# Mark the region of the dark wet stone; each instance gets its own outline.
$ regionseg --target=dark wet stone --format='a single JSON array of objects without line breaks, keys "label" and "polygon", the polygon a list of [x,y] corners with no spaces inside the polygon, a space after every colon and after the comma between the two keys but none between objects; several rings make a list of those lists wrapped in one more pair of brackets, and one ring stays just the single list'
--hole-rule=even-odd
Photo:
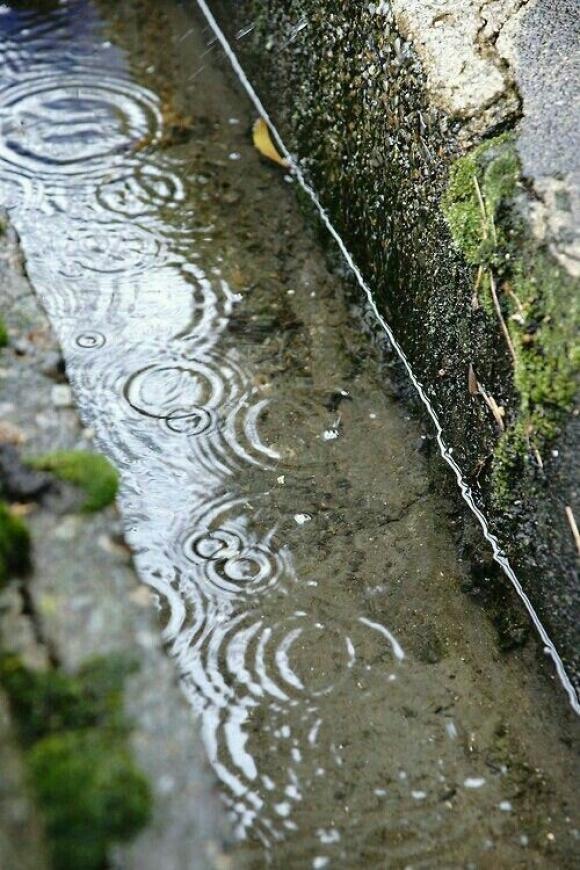
[{"label": "dark wet stone", "polygon": [[4,497],[12,501],[35,501],[41,499],[47,492],[53,488],[53,482],[48,474],[31,469],[22,462],[20,451],[12,445],[0,445],[0,489]]}]

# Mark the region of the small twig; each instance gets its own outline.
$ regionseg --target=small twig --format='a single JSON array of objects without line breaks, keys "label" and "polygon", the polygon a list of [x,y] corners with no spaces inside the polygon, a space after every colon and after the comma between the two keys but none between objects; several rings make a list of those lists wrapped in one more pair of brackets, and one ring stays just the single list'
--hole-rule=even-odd
[{"label": "small twig", "polygon": [[535,458],[539,468],[543,471],[544,467],[543,461],[541,457],[541,455],[537,447],[534,446],[532,449]]},{"label": "small twig", "polygon": [[579,556],[580,554],[580,533],[577,526],[571,506],[566,506],[565,509],[566,514],[572,533],[577,549]]},{"label": "small twig", "polygon": [[470,365],[468,378],[469,390],[472,396],[479,394],[493,415],[496,422],[502,433],[506,427],[503,421],[504,409],[500,407],[493,397],[489,395],[484,386],[480,384],[476,377],[472,367]]},{"label": "small twig", "polygon": [[478,293],[479,289],[484,273],[484,267],[480,263],[478,270],[473,290],[471,304],[473,310],[479,309],[479,300]]},{"label": "small twig", "polygon": [[506,324],[502,314],[496,287],[495,280],[493,274],[490,269],[489,274],[491,291],[494,304],[506,342],[514,363],[517,364],[517,358],[513,344]]},{"label": "small twig", "polygon": [[503,419],[504,410],[497,403],[493,397],[485,391],[480,384],[480,394],[486,403],[493,415],[501,431],[505,431],[505,425]]},{"label": "small twig", "polygon": [[513,290],[506,281],[504,288],[505,290],[514,302],[518,310],[519,315],[521,316],[522,320],[526,320],[526,313],[524,308],[521,302]]}]

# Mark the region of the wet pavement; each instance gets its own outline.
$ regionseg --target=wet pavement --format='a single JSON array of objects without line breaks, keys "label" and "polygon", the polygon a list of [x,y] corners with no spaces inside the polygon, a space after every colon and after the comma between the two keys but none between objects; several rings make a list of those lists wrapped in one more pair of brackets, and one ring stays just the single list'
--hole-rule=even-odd
[{"label": "wet pavement", "polygon": [[0,195],[22,239],[28,273],[58,335],[81,417],[122,474],[121,510],[139,575],[157,594],[163,636],[203,730],[204,742],[240,841],[237,857],[241,866],[572,867],[577,846],[572,745],[576,722],[534,639],[507,656],[481,610],[459,590],[465,572],[457,557],[449,508],[430,487],[421,449],[424,434],[393,396],[390,350],[364,326],[369,314],[337,271],[330,268],[297,205],[293,177],[262,161],[251,144],[252,109],[232,78],[213,38],[189,9],[178,4],[73,2],[1,6]]}]

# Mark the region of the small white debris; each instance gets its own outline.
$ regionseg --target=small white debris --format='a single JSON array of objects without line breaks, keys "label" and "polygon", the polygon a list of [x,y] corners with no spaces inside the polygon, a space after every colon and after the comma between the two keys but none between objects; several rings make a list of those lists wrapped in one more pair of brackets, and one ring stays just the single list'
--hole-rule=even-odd
[{"label": "small white debris", "polygon": [[320,870],[326,866],[327,866],[329,862],[329,858],[325,856],[319,856],[313,859],[312,867],[316,870]]},{"label": "small white debris", "polygon": [[453,721],[450,721],[445,724],[446,731],[450,739],[456,739],[458,735],[457,729]]},{"label": "small white debris", "polygon": [[337,429],[333,428],[324,431],[322,437],[324,441],[328,441],[335,440],[339,437],[339,433]]},{"label": "small white debris", "polygon": [[420,790],[415,790],[411,792],[413,799],[414,799],[418,801],[424,800],[427,796],[427,792]]},{"label": "small white debris", "polygon": [[373,420],[377,419],[377,414],[373,412],[372,412],[370,413],[369,414],[369,419]]},{"label": "small white debris", "polygon": [[240,123],[239,119],[235,117],[231,117],[228,119],[228,123],[231,125],[236,125]]},{"label": "small white debris", "polygon": [[241,159],[241,154],[238,152],[231,152],[229,155],[229,159],[233,161],[237,161]]},{"label": "small white debris", "polygon": [[68,408],[73,406],[73,399],[71,387],[66,384],[57,384],[52,387],[51,392],[51,397],[54,407],[61,408]]},{"label": "small white debris", "polygon": [[501,811],[506,812],[511,812],[512,808],[512,803],[506,800],[504,800],[499,803],[498,807]]},{"label": "small white debris", "polygon": [[310,521],[313,518],[309,515],[304,513],[299,513],[294,515],[294,519],[296,523],[300,526]]},{"label": "small white debris", "polygon": [[280,475],[282,476],[277,477],[277,483],[281,485],[284,485],[285,483],[285,475]]},{"label": "small white debris", "polygon": [[338,830],[332,828],[330,829],[325,829],[319,828],[317,832],[318,837],[323,844],[328,844],[340,841],[340,834]]},{"label": "small white debris", "polygon": [[485,785],[486,780],[482,777],[469,777],[464,780],[464,787],[470,789],[478,789]]}]

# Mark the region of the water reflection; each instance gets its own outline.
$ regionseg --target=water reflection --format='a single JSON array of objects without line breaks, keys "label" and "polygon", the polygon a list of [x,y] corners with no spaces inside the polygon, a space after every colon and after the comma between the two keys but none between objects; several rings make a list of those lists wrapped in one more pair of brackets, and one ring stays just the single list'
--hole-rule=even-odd
[{"label": "water reflection", "polygon": [[[434,711],[453,705],[451,691],[443,679],[409,668],[405,651],[390,625],[388,607],[375,604],[372,587],[385,594],[387,568],[380,558],[360,581],[356,573],[377,539],[388,538],[389,512],[364,493],[353,503],[332,443],[341,441],[341,404],[349,395],[337,388],[331,353],[325,390],[316,390],[309,372],[296,372],[291,396],[276,387],[277,360],[299,325],[237,315],[243,299],[224,277],[230,243],[219,235],[219,216],[206,192],[205,155],[160,145],[164,130],[159,98],[130,77],[124,56],[108,41],[91,3],[74,0],[49,14],[11,10],[0,17],[0,127],[0,193],[22,238],[30,276],[57,330],[83,419],[123,474],[122,508],[140,576],[158,592],[165,639],[177,661],[186,694],[201,718],[205,742],[240,834],[259,839],[267,847],[292,836],[292,860],[322,867],[330,858],[378,861],[387,851],[401,860],[419,860],[436,850],[441,857],[464,837],[467,817],[449,813],[443,803],[463,773],[480,773]],[[270,339],[282,342],[268,379],[258,377],[263,344]],[[415,725],[408,701],[419,697],[428,715]],[[413,774],[401,769],[401,759],[420,756]],[[369,588],[367,603],[361,602],[360,587]]]}]

